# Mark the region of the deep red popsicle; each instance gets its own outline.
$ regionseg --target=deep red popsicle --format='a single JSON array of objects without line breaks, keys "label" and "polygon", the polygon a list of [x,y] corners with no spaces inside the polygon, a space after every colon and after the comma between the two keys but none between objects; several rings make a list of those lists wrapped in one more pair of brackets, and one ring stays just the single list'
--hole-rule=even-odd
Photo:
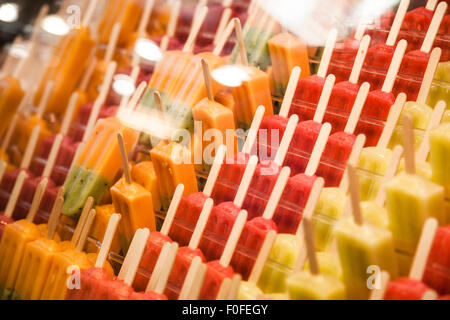
[{"label": "deep red popsicle", "polygon": [[411,279],[407,278],[400,278],[388,284],[384,298],[384,300],[422,300],[427,292],[431,289],[421,281]]},{"label": "deep red popsicle", "polygon": [[426,269],[423,280],[426,284],[442,295],[450,294],[450,226],[438,228],[435,237],[432,248],[429,255]]}]

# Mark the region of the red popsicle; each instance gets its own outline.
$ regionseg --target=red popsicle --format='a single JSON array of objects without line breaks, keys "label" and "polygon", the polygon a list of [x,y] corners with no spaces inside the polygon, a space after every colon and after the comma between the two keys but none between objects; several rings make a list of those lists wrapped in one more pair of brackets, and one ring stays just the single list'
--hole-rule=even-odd
[{"label": "red popsicle", "polygon": [[16,206],[22,187],[24,182],[27,177],[27,173],[21,170],[16,180],[9,199],[5,210],[0,217],[0,240],[4,229],[6,225],[13,222],[12,215]]},{"label": "red popsicle", "polygon": [[222,254],[224,249],[224,244],[229,235],[242,206],[259,159],[255,156],[252,156],[249,161],[244,173],[242,180],[235,198],[233,202],[224,202],[217,205],[213,208],[204,233],[200,242],[199,247],[208,261],[219,259]]},{"label": "red popsicle", "polygon": [[179,291],[178,300],[198,300],[199,295],[201,290],[206,272],[206,265],[202,262],[201,258],[197,256],[193,259],[180,292]]},{"label": "red popsicle", "polygon": [[186,246],[192,237],[193,230],[196,225],[205,202],[211,195],[226,154],[226,146],[223,145],[219,147],[216,155],[203,192],[195,193],[182,198],[178,206],[175,217],[175,222],[170,230],[169,235],[173,240],[177,242],[182,246]]},{"label": "red popsicle", "polygon": [[233,277],[234,273],[233,269],[230,265],[231,260],[247,219],[247,214],[245,210],[242,210],[235,218],[233,224],[232,229],[226,243],[225,248],[219,260],[215,260],[207,263],[207,269],[202,289],[200,295],[200,300],[215,300],[217,296],[220,287],[224,279]]},{"label": "red popsicle", "polygon": [[438,226],[438,220],[431,218],[425,222],[411,269],[409,274],[409,278],[401,278],[389,283],[385,295],[385,300],[433,300],[437,298],[437,293],[422,282],[427,263]]}]

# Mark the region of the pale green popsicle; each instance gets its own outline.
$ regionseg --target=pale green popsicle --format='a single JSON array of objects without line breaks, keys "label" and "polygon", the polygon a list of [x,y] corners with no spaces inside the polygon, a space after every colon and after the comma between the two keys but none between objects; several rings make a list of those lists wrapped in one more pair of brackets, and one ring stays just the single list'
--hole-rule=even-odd
[{"label": "pale green popsicle", "polygon": [[446,122],[431,131],[430,136],[431,156],[432,176],[432,180],[445,188],[445,194],[446,198],[450,198],[450,122]]},{"label": "pale green popsicle", "polygon": [[287,279],[287,283],[289,295],[292,300],[342,300],[346,299],[345,287],[342,282],[334,277],[327,274],[322,274],[314,275],[307,271],[298,272]]},{"label": "pale green popsicle", "polygon": [[[338,256],[329,252],[318,252],[316,253],[320,271],[321,274],[326,274],[331,276],[339,280],[342,280],[342,270]],[[305,265],[305,270],[310,270],[309,265],[309,261],[307,261]]]}]

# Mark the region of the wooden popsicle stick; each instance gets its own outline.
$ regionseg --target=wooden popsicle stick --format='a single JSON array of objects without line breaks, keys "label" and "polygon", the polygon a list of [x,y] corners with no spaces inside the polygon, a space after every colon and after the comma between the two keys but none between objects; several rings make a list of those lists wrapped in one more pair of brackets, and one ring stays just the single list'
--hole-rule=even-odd
[{"label": "wooden popsicle stick", "polygon": [[299,119],[298,115],[295,114],[290,117],[284,133],[283,136],[282,140],[275,156],[274,163],[281,167],[283,164],[288,152],[290,144],[291,144]]},{"label": "wooden popsicle stick", "polygon": [[321,159],[331,132],[332,128],[331,124],[325,123],[321,128],[320,132],[313,150],[307,166],[305,171],[305,175],[311,177],[315,175],[320,164]]},{"label": "wooden popsicle stick", "polygon": [[203,192],[209,198],[212,194],[213,189],[216,183],[222,165],[224,161],[227,149],[226,145],[221,145],[218,149],[211,169],[206,183]]},{"label": "wooden popsicle stick", "polygon": [[[366,141],[366,137],[363,133],[357,136],[357,137],[350,156],[348,163],[351,164],[356,167],[362,151],[364,147]],[[349,185],[349,181],[347,172],[347,168],[344,173],[343,177],[340,183],[339,188],[345,192],[346,194],[348,191]]]},{"label": "wooden popsicle stick", "polygon": [[48,82],[45,88],[44,92],[37,109],[36,114],[39,118],[43,118],[41,117],[43,116],[47,105],[50,99],[53,92],[54,87],[54,83],[55,82],[52,81]]},{"label": "wooden popsicle stick", "polygon": [[35,192],[31,205],[30,209],[27,215],[26,220],[29,222],[33,222],[38,210],[42,200],[45,191],[48,183],[48,179],[44,177],[38,185]]},{"label": "wooden popsicle stick", "polygon": [[127,108],[132,111],[136,110],[138,103],[147,87],[147,83],[144,81],[142,82],[141,82],[133,94],[126,107]]},{"label": "wooden popsicle stick", "polygon": [[248,58],[245,45],[244,40],[241,23],[239,19],[238,18],[234,18],[233,20],[237,39],[238,43],[239,53],[240,57],[240,61],[243,66],[248,66]]},{"label": "wooden popsicle stick", "polygon": [[401,27],[402,24],[410,4],[410,0],[401,0],[400,4],[397,10],[396,16],[395,17],[389,34],[386,43],[386,45],[390,46],[394,46],[397,40]]},{"label": "wooden popsicle stick", "polygon": [[88,215],[79,239],[75,250],[80,252],[83,251],[84,246],[85,246],[88,235],[90,231],[96,215],[96,213],[95,209],[91,209]]},{"label": "wooden popsicle stick", "polygon": [[320,123],[322,123],[324,118],[329,101],[331,96],[332,90],[334,86],[336,80],[335,76],[330,74],[326,79],[322,92],[313,120],[314,121]]},{"label": "wooden popsicle stick", "polygon": [[247,210],[242,210],[236,219],[231,232],[228,238],[223,252],[219,262],[222,267],[228,267],[231,261],[231,259],[235,250],[240,237],[247,219]]},{"label": "wooden popsicle stick", "polygon": [[388,93],[392,92],[402,61],[406,50],[407,44],[406,40],[402,39],[398,43],[393,56],[391,63],[381,90]]},{"label": "wooden popsicle stick", "polygon": [[87,9],[86,14],[83,18],[82,23],[83,26],[88,26],[91,21],[96,9],[98,4],[98,0],[90,0],[89,5]]},{"label": "wooden popsicle stick", "polygon": [[183,184],[179,184],[176,189],[171,202],[165,218],[164,221],[163,225],[160,231],[161,233],[162,234],[167,236],[169,232],[173,222],[175,216],[184,191],[184,186]]},{"label": "wooden popsicle stick", "polygon": [[232,19],[220,35],[213,51],[213,54],[217,56],[221,53],[228,40],[232,33],[235,29],[234,22]]},{"label": "wooden popsicle stick", "polygon": [[277,233],[272,229],[266,236],[263,243],[249,277],[248,282],[256,285],[258,282],[262,272],[264,266],[269,256],[276,238]]},{"label": "wooden popsicle stick", "polygon": [[119,146],[122,163],[122,165],[125,177],[127,184],[132,184],[132,182],[129,164],[128,160],[128,156],[126,150],[125,144],[123,136],[121,132],[119,132],[118,134],[117,132],[118,144]]},{"label": "wooden popsicle stick", "polygon": [[446,105],[445,101],[439,101],[435,107],[432,114],[430,121],[420,146],[416,153],[416,161],[421,162],[426,162],[427,159],[430,152],[430,139],[429,139],[431,131],[438,126],[441,122],[444,115],[446,109]]},{"label": "wooden popsicle stick", "polygon": [[265,107],[260,105],[257,109],[252,122],[250,129],[249,129],[247,138],[242,150],[243,153],[250,154],[254,145],[256,141],[259,129],[263,118],[265,113]]},{"label": "wooden popsicle stick", "polygon": [[438,0],[428,0],[426,5],[425,7],[427,10],[434,11],[438,2]]},{"label": "wooden popsicle stick", "polygon": [[165,262],[168,257],[169,253],[171,249],[171,243],[166,242],[163,246],[159,255],[157,261],[153,270],[145,291],[147,292],[152,291],[156,288],[158,280],[160,275],[163,270]]},{"label": "wooden popsicle stick", "polygon": [[155,2],[155,0],[146,0],[144,10],[140,20],[137,33],[139,38],[145,37],[145,33],[151,17]]},{"label": "wooden popsicle stick", "polygon": [[436,9],[433,17],[422,45],[420,51],[424,52],[429,53],[433,46],[435,39],[444,16],[447,10],[448,5],[445,1],[441,1],[443,2],[440,2]]},{"label": "wooden popsicle stick", "polygon": [[87,89],[90,81],[98,63],[98,62],[97,58],[93,56],[93,57],[90,58],[90,62],[91,61],[86,70],[80,83],[79,90],[83,92],[86,92]]},{"label": "wooden popsicle stick", "polygon": [[423,227],[422,232],[416,251],[411,269],[409,274],[409,278],[414,280],[421,281],[423,277],[426,267],[429,255],[432,248],[436,232],[439,225],[438,221],[434,218],[428,218]]},{"label": "wooden popsicle stick", "polygon": [[229,290],[230,290],[231,284],[232,279],[228,278],[227,278],[223,280],[220,286],[218,293],[216,297],[216,300],[223,301],[227,299]]},{"label": "wooden popsicle stick", "polygon": [[386,170],[385,175],[383,178],[383,181],[381,185],[375,200],[375,203],[383,207],[385,203],[386,199],[386,192],[384,187],[386,183],[394,178],[398,170],[401,160],[403,153],[403,147],[399,145],[393,149],[391,159]]},{"label": "wooden popsicle stick", "polygon": [[13,134],[17,126],[17,124],[19,120],[19,115],[17,112],[13,117],[6,133],[6,135],[5,135],[1,145],[0,150],[4,152],[6,151],[9,145]]},{"label": "wooden popsicle stick", "polygon": [[411,115],[405,114],[402,119],[403,139],[403,145],[405,156],[405,170],[407,174],[413,175],[416,173],[415,158],[414,135],[413,121]]},{"label": "wooden popsicle stick", "polygon": [[362,23],[359,25],[358,26],[354,35],[354,39],[361,41],[363,39],[365,32],[368,26]]},{"label": "wooden popsicle stick", "polygon": [[54,238],[56,231],[57,226],[59,222],[59,219],[64,202],[64,198],[63,195],[61,195],[57,197],[53,207],[52,210],[48,223],[48,231],[47,238],[48,240],[52,240]]},{"label": "wooden popsicle stick", "polygon": [[120,33],[122,27],[120,23],[115,23],[112,29],[107,47],[104,58],[105,63],[108,64],[112,61],[114,53],[116,49],[119,38]]},{"label": "wooden popsicle stick", "polygon": [[426,291],[422,297],[421,301],[422,300],[436,300],[440,297],[439,296],[436,291],[435,291],[431,289],[427,291]]},{"label": "wooden popsicle stick", "polygon": [[2,159],[0,159],[0,182],[1,182],[6,171],[6,169],[8,164]]},{"label": "wooden popsicle stick", "polygon": [[138,77],[139,77],[140,71],[141,71],[139,66],[134,66],[130,74],[130,77],[134,85],[136,85]]},{"label": "wooden popsicle stick", "polygon": [[76,150],[75,154],[70,167],[69,170],[69,172],[73,169],[76,164],[81,153],[84,148],[85,144],[84,142],[80,142]]},{"label": "wooden popsicle stick", "polygon": [[49,10],[50,9],[48,4],[44,4],[41,8],[33,26],[33,31],[30,38],[30,42],[33,43],[37,40],[37,37],[41,28],[41,24],[46,15],[48,14]]},{"label": "wooden popsicle stick", "polygon": [[336,43],[337,37],[337,29],[332,29],[329,33],[327,39],[324,51],[321,60],[318,71],[317,73],[318,77],[325,78],[327,74],[332,55]]},{"label": "wooden popsicle stick", "polygon": [[80,95],[76,92],[75,92],[71,95],[68,106],[65,112],[63,120],[60,131],[61,134],[66,135],[67,135],[76,109],[79,96]]},{"label": "wooden popsicle stick", "polygon": [[378,288],[372,289],[371,292],[369,300],[375,301],[379,301],[384,299],[385,291],[386,293],[387,286],[390,280],[390,275],[387,271],[382,271],[382,272],[378,274],[378,278],[377,281],[380,285],[380,287]]},{"label": "wooden popsicle stick", "polygon": [[356,129],[358,123],[360,118],[361,113],[366,101],[370,88],[370,84],[366,82],[362,84],[360,88],[353,107],[349,117],[349,119],[345,128],[344,131],[345,132],[349,134],[353,134]]},{"label": "wooden popsicle stick", "polygon": [[207,267],[206,265],[202,263],[196,275],[194,284],[193,285],[189,293],[189,297],[188,300],[198,300],[201,292],[206,274]]},{"label": "wooden popsicle stick", "polygon": [[43,172],[41,176],[49,178],[53,170],[56,160],[57,157],[63,140],[63,135],[61,134],[56,135],[56,136],[54,141]]},{"label": "wooden popsicle stick", "polygon": [[169,37],[173,37],[175,35],[176,29],[178,22],[179,16],[181,9],[181,0],[177,0],[172,2],[171,14],[167,29],[167,34]]},{"label": "wooden popsicle stick", "polygon": [[[132,285],[138,269],[142,256],[144,252],[145,248],[150,232],[146,227],[145,229],[141,229],[136,232],[137,236],[137,239],[133,238],[132,245],[134,241],[134,246],[129,248],[128,252],[123,265],[119,273],[118,278],[119,280],[123,280],[127,285]],[[126,272],[122,272],[124,268]]]},{"label": "wooden popsicle stick", "polygon": [[270,196],[264,211],[263,216],[262,214],[263,219],[270,220],[272,219],[278,206],[280,200],[289,178],[291,173],[290,167],[284,167],[281,171],[276,182],[272,192]]},{"label": "wooden popsicle stick", "polygon": [[101,247],[96,260],[95,268],[103,268],[108,256],[111,246],[113,240],[120,220],[122,215],[116,213],[112,214],[109,220],[108,225],[103,238]]},{"label": "wooden popsicle stick", "polygon": [[164,291],[167,285],[168,280],[174,264],[178,249],[178,243],[175,242],[170,245],[170,248],[169,253],[166,259],[165,259],[162,271],[159,276],[156,286],[153,291],[159,294],[163,294]]},{"label": "wooden popsicle stick", "polygon": [[349,80],[350,83],[357,84],[359,79],[360,75],[366,55],[371,41],[371,37],[369,35],[365,35],[362,39],[360,45],[354,64],[352,70]]},{"label": "wooden popsicle stick", "polygon": [[188,247],[193,250],[197,249],[209,219],[214,203],[213,199],[209,198],[205,201],[205,202],[200,215],[189,243]]},{"label": "wooden popsicle stick", "polygon": [[[296,231],[296,236],[300,239],[304,239],[304,229],[303,222],[307,219],[312,220],[313,216],[325,183],[324,179],[320,177],[315,181],[306,205],[304,210],[302,219]],[[304,269],[304,266],[308,257],[306,248],[302,248],[299,253],[294,265],[293,269],[293,273],[301,271]]]},{"label": "wooden popsicle stick", "polygon": [[[202,270],[202,265],[203,265],[202,261],[200,257],[196,256],[192,261],[181,289],[178,299],[179,300],[183,301],[184,300],[188,300],[190,299],[190,295],[197,281],[198,283],[199,281],[199,274],[201,277]],[[206,272],[206,268],[203,268],[205,270]],[[204,274],[203,272],[203,276],[204,278]],[[203,280],[200,281],[203,282]]]},{"label": "wooden popsicle stick", "polygon": [[401,114],[406,101],[407,97],[405,93],[400,93],[397,97],[394,105],[392,106],[384,128],[377,145],[378,148],[385,149],[387,148],[392,136]]},{"label": "wooden popsicle stick", "polygon": [[193,21],[197,20],[199,17],[200,11],[203,7],[207,6],[207,4],[208,0],[198,0],[198,2],[195,9],[193,17]]},{"label": "wooden popsicle stick", "polygon": [[280,109],[279,116],[282,117],[286,118],[288,117],[289,113],[292,103],[297,87],[301,74],[301,68],[297,66],[292,69],[288,84],[282,104]]},{"label": "wooden popsicle stick", "polygon": [[319,266],[315,249],[314,230],[313,225],[311,219],[308,218],[303,220],[304,234],[304,239],[306,246],[308,259],[309,261],[310,271],[312,275],[319,275],[320,273]]},{"label": "wooden popsicle stick", "polygon": [[28,169],[31,163],[32,157],[34,153],[37,143],[41,131],[41,127],[38,125],[33,128],[33,129],[27,145],[20,166],[20,168],[24,169]]},{"label": "wooden popsicle stick", "polygon": [[214,95],[212,85],[211,75],[209,66],[206,60],[202,58],[201,60],[204,78],[207,94],[209,100],[214,102]]},{"label": "wooden popsicle stick", "polygon": [[229,291],[227,296],[226,299],[227,300],[231,301],[232,300],[237,300],[237,295],[238,297],[239,290],[242,280],[242,276],[239,274],[234,274],[234,275],[231,280]]},{"label": "wooden popsicle stick", "polygon": [[191,53],[193,51],[197,37],[203,24],[205,19],[208,12],[208,7],[204,6],[199,10],[199,11],[194,20],[193,23],[189,36],[182,51]]},{"label": "wooden popsicle stick", "polygon": [[85,224],[90,211],[94,203],[94,201],[93,197],[88,197],[88,198],[84,206],[78,222],[75,229],[71,239],[71,244],[76,245],[77,244],[84,226]]},{"label": "wooden popsicle stick", "polygon": [[230,20],[231,14],[232,16],[232,11],[230,8],[226,8],[223,12],[217,29],[216,32],[213,42],[214,45],[217,45],[219,40],[221,36],[224,32]]},{"label": "wooden popsicle stick", "polygon": [[7,217],[11,218],[15,208],[22,189],[25,180],[28,176],[26,172],[27,171],[21,170],[16,180],[6,207],[4,214]]},{"label": "wooden popsicle stick", "polygon": [[98,97],[95,102],[88,120],[88,124],[86,126],[85,132],[82,141],[85,143],[90,136],[97,120],[102,106],[106,100],[117,66],[117,62],[110,62],[107,69],[102,87]]},{"label": "wooden popsicle stick", "polygon": [[442,51],[439,47],[432,50],[424,76],[417,99],[417,103],[422,104],[426,104],[426,103],[434,78],[440,59]]},{"label": "wooden popsicle stick", "polygon": [[12,54],[13,50],[12,49],[23,42],[23,38],[21,35],[17,35],[19,36],[16,36],[13,42],[7,49],[7,53],[6,58],[5,58],[0,70],[0,77],[6,76],[5,75],[7,70],[9,70],[12,63],[15,58]]},{"label": "wooden popsicle stick", "polygon": [[351,202],[352,208],[352,212],[355,224],[362,226],[364,222],[363,220],[363,216],[360,204],[361,200],[359,182],[356,170],[356,168],[350,164],[347,164],[347,170],[349,179],[350,195]]},{"label": "wooden popsicle stick", "polygon": [[34,52],[36,45],[35,43],[31,43],[31,44],[28,49],[27,55],[25,57],[21,58],[19,62],[15,68],[12,74],[13,78],[17,79],[21,79],[24,70],[34,53]]},{"label": "wooden popsicle stick", "polygon": [[249,160],[243,176],[237,192],[234,201],[234,205],[239,208],[241,208],[245,199],[248,190],[251,182],[258,163],[258,159],[257,156],[252,156]]}]

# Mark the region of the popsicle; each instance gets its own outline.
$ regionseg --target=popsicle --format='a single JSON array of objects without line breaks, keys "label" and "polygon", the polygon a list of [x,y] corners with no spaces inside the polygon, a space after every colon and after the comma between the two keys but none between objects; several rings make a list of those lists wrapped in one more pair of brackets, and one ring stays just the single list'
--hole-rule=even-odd
[{"label": "popsicle", "polygon": [[156,174],[152,161],[143,161],[133,166],[131,170],[131,178],[150,192],[152,196],[153,202],[153,207],[155,211],[161,210],[161,202],[160,197],[158,180]]},{"label": "popsicle", "polygon": [[384,298],[386,300],[435,300],[437,297],[437,293],[422,282],[422,279],[425,271],[428,258],[431,250],[438,225],[438,221],[434,218],[430,218],[425,221],[421,234],[417,249],[415,254],[413,263],[408,278],[400,278],[388,284]]},{"label": "popsicle", "polygon": [[[286,280],[297,262],[302,242],[300,235],[303,227],[301,222],[296,230],[295,235],[291,234],[278,234],[269,256],[258,282],[258,287],[265,293],[284,293],[287,291]],[[318,202],[320,194],[324,185],[324,180],[321,178],[317,178],[315,182],[304,210],[303,213],[303,218],[312,217],[315,208]]]},{"label": "popsicle", "polygon": [[[403,114],[410,114],[413,118],[414,129],[426,130],[430,120],[432,112],[432,108],[426,104],[427,98],[429,94],[432,83],[441,54],[441,48],[435,48],[431,53],[422,83],[420,87],[419,93],[415,102],[411,100],[405,104]],[[401,144],[401,130],[397,130],[394,134],[391,143],[391,145]],[[416,143],[420,144],[420,137],[416,137]]]},{"label": "popsicle", "polygon": [[305,113],[309,110],[301,108],[301,102],[305,102],[309,104],[316,105],[318,104],[323,90],[330,63],[333,50],[335,46],[337,35],[337,29],[333,29],[329,32],[317,74],[301,79],[298,84],[294,98],[297,101],[291,107],[290,114],[297,114],[303,121],[312,119],[314,113]]},{"label": "popsicle", "polygon": [[434,240],[427,262],[427,266],[422,280],[429,286],[437,291],[440,295],[445,295],[450,293],[450,283],[447,271],[449,266],[448,253],[449,226],[447,226],[438,228],[436,232]]},{"label": "popsicle", "polygon": [[120,152],[117,139],[117,133],[122,133],[124,139],[127,153],[130,151],[136,142],[137,136],[133,130],[123,126],[118,119],[112,118],[99,120],[96,126],[93,134],[85,146],[80,156],[77,160],[76,165],[71,169],[64,185],[66,190],[65,201],[63,208],[63,214],[69,217],[78,217],[82,208],[84,203],[89,196],[93,196],[96,202],[100,201],[109,186],[120,168]]},{"label": "popsicle", "polygon": [[[394,89],[394,93],[398,93],[404,91],[408,94],[408,99],[415,100],[419,91],[419,85],[420,81],[418,82],[423,76],[427,67],[428,62],[435,38],[442,20],[447,9],[447,3],[441,2],[437,7],[434,13],[434,15],[424,40],[419,50],[414,50],[407,53],[404,58],[400,68],[400,74],[405,75],[402,79],[398,79]],[[410,81],[415,80],[417,81]]]},{"label": "popsicle", "polygon": [[109,277],[104,268],[105,263],[107,260],[110,249],[114,240],[115,233],[121,217],[120,214],[112,214],[109,220],[102,242],[99,253],[97,257],[96,262],[93,268],[90,268],[81,272],[80,277],[81,288],[77,289],[77,288],[67,290],[65,300],[98,300],[99,298],[97,287],[99,281],[104,281],[110,278]]},{"label": "popsicle", "polygon": [[178,300],[198,300],[198,299],[203,283],[206,272],[206,265],[202,262],[201,258],[197,256],[193,259],[190,267],[187,274],[179,295]]},{"label": "popsicle", "polygon": [[238,300],[258,300],[259,295],[264,293],[259,288],[257,284],[263,270],[263,268],[268,258],[274,244],[276,237],[276,230],[271,230],[266,235],[258,254],[247,281],[242,281],[239,288]]},{"label": "popsicle", "polygon": [[[116,211],[113,204],[106,204],[108,205],[97,206],[95,207],[96,213],[95,219],[91,228],[89,235],[90,238],[100,241],[104,235],[107,229],[108,224],[112,216]],[[112,242],[110,250],[112,252],[118,254],[120,253],[120,243],[118,234],[116,233]],[[98,249],[97,243],[88,242],[86,248],[86,253],[97,253]]]},{"label": "popsicle", "polygon": [[119,234],[122,250],[127,251],[133,235],[138,229],[147,228],[152,232],[156,230],[156,224],[151,193],[139,184],[132,181],[129,166],[127,153],[123,135],[119,132],[117,135],[120,152],[122,160],[122,166],[125,178],[121,178],[110,190],[113,203],[116,211],[122,214],[122,220],[120,225]]},{"label": "popsicle", "polygon": [[339,280],[330,275],[321,273],[319,269],[319,265],[315,250],[314,241],[314,232],[313,225],[309,217],[303,220],[304,237],[310,268],[309,266],[310,271],[303,271],[295,270],[286,281],[290,299],[295,300],[342,300],[346,298],[346,289],[343,283]]},{"label": "popsicle", "polygon": [[33,223],[35,217],[47,183],[45,178],[39,185],[36,191],[31,208],[26,219],[17,221],[6,226],[4,230],[0,244],[0,295],[2,299],[6,299],[10,298],[17,278],[20,266],[23,260],[23,256],[26,244],[40,238],[40,232],[36,224]]},{"label": "popsicle", "polygon": [[269,231],[279,232],[277,226],[273,220],[273,218],[289,178],[290,174],[290,169],[287,167],[283,167],[280,171],[277,178],[262,215],[258,212],[256,216],[245,224],[243,232],[238,243],[238,249],[234,255],[231,263],[235,270],[237,272],[242,275],[243,280],[247,280],[266,237]]},{"label": "popsicle", "polygon": [[388,147],[390,141],[406,101],[406,94],[402,93],[398,95],[396,100],[390,111],[382,133],[376,146],[365,147],[362,151],[358,163],[358,168],[363,170],[364,174],[360,175],[359,180],[361,188],[361,198],[363,201],[374,200],[381,184],[377,182],[377,177],[381,177],[385,175],[388,166],[391,160],[392,152]]},{"label": "popsicle", "polygon": [[67,36],[63,38],[56,53],[60,52],[60,56],[56,58],[57,63],[50,63],[46,70],[45,74],[41,80],[34,101],[37,106],[41,100],[45,87],[49,81],[54,81],[55,85],[51,97],[45,107],[45,111],[49,113],[63,114],[64,110],[68,103],[70,96],[75,89],[84,72],[84,66],[88,64],[89,58],[96,42],[91,38],[89,24],[99,1],[95,0],[90,2],[79,29],[72,30]]},{"label": "popsicle", "polygon": [[206,183],[203,192],[195,193],[182,198],[176,211],[176,223],[171,228],[169,234],[171,238],[182,246],[187,246],[193,236],[192,233],[196,225],[204,206],[205,201],[211,196],[213,188],[216,183],[219,173],[223,164],[226,153],[226,147],[223,145],[219,147],[216,155]]},{"label": "popsicle", "polygon": [[4,121],[0,128],[0,136],[3,136],[7,129],[9,124],[12,119],[22,100],[25,96],[25,92],[22,90],[20,82],[18,78],[14,77],[15,75],[10,76],[0,79],[0,116]]},{"label": "popsicle", "polygon": [[224,248],[223,241],[229,237],[233,225],[242,207],[246,195],[250,185],[251,180],[256,169],[258,160],[256,156],[252,156],[249,160],[248,164],[246,168],[240,185],[235,198],[233,202],[224,202],[219,204],[213,208],[204,233],[200,242],[199,247],[204,254],[207,260],[211,261],[219,258],[223,253]]},{"label": "popsicle", "polygon": [[[440,100],[449,101],[450,99],[450,92],[449,88],[445,86],[445,82],[450,82],[450,62],[441,62],[438,66],[436,73],[435,72],[434,82],[432,86],[426,103],[430,106],[436,105]],[[441,58],[442,60],[442,55]]]},{"label": "popsicle", "polygon": [[[392,233],[396,249],[409,254],[413,255],[420,236],[420,230],[427,219],[433,217],[443,224],[445,219],[444,212],[444,189],[440,186],[430,181],[424,179],[416,174],[414,149],[413,144],[413,137],[412,120],[410,116],[406,114],[402,123],[404,134],[403,140],[404,144],[405,160],[405,168],[407,169],[385,185],[386,195],[386,207],[388,211],[390,224],[389,227]],[[401,270],[405,269],[401,265]]]},{"label": "popsicle", "polygon": [[63,195],[65,191],[61,189],[51,212],[48,225],[48,232],[46,237],[37,239],[35,241],[28,243],[25,247],[20,268],[18,272],[17,278],[12,295],[14,299],[27,300],[36,300],[40,298],[46,278],[50,275],[48,273],[55,253],[59,252],[60,248],[58,242],[54,240],[56,229],[64,200]]},{"label": "popsicle", "polygon": [[284,95],[289,81],[289,76],[296,65],[302,69],[302,78],[310,77],[310,69],[308,52],[306,44],[289,32],[283,32],[271,38],[268,42],[268,46],[272,63],[272,67],[275,84],[276,94],[280,97]]},{"label": "popsicle", "polygon": [[249,220],[261,215],[264,209],[266,203],[265,198],[272,193],[273,188],[279,175],[286,157],[289,146],[293,138],[295,129],[298,122],[298,116],[295,115],[291,116],[287,125],[286,130],[274,160],[264,160],[259,163],[253,176],[250,186],[251,193],[247,194],[242,207],[248,211]]},{"label": "popsicle", "polygon": [[343,278],[347,291],[348,299],[368,299],[370,293],[367,283],[367,275],[366,271],[369,266],[374,265],[379,266],[380,269],[388,271],[393,277],[397,277],[398,271],[395,256],[393,238],[391,232],[371,225],[364,222],[363,215],[361,210],[358,180],[355,169],[352,165],[348,165],[348,171],[353,219],[344,219],[336,228],[336,238],[339,255],[343,271]]},{"label": "popsicle", "polygon": [[68,285],[68,276],[73,275],[73,272],[86,270],[93,266],[91,262],[90,262],[86,253],[82,251],[85,245],[87,237],[96,214],[94,209],[91,209],[87,216],[83,227],[76,244],[74,248],[72,241],[67,243],[61,243],[60,245],[61,251],[56,253],[55,254],[46,279],[40,299],[43,300],[64,300],[69,286]]},{"label": "popsicle", "polygon": [[[447,198],[450,197],[450,188],[448,176],[448,167],[449,161],[447,160],[449,157],[449,145],[450,137],[449,135],[450,123],[446,122],[431,131],[430,135],[431,157],[430,161],[431,161],[432,170],[433,174],[432,178],[434,182],[444,187],[445,191],[445,195]],[[450,220],[449,217],[447,217],[447,224]]]},{"label": "popsicle", "polygon": [[222,254],[221,253],[220,260],[211,261],[207,263],[207,269],[202,289],[200,295],[200,300],[212,300],[216,299],[220,287],[224,279],[233,277],[234,273],[233,269],[230,265],[230,262],[244,227],[247,217],[246,211],[242,209],[234,220],[233,225]]},{"label": "popsicle", "polygon": [[[154,270],[157,260],[160,255],[162,248],[165,243],[172,243],[172,239],[168,235],[173,223],[178,206],[183,195],[184,185],[182,184],[177,186],[160,232],[152,232],[147,242],[143,256],[140,263],[139,268],[151,272]],[[144,291],[149,281],[149,275],[141,273],[137,274],[133,286],[136,291]]]},{"label": "popsicle", "polygon": [[[410,3],[410,0],[402,0],[399,5],[395,18],[387,38],[386,43],[382,43],[376,44],[368,49],[364,65],[364,69],[362,72],[361,77],[362,81],[366,81],[370,83],[373,90],[378,90],[383,86],[383,82],[385,82],[384,75],[387,77],[388,70],[392,64],[395,48],[401,27]],[[395,74],[397,74],[403,57],[403,54],[398,63]],[[391,91],[395,81],[396,75],[390,81],[392,82]],[[406,50],[407,43],[404,40],[404,49]],[[390,108],[390,105],[386,106]]]},{"label": "popsicle", "polygon": [[412,30],[424,32],[428,29],[432,19],[433,15],[433,11],[434,11],[438,1],[436,0],[428,0],[425,7],[419,7],[407,13],[403,22],[402,27],[403,30]]}]

